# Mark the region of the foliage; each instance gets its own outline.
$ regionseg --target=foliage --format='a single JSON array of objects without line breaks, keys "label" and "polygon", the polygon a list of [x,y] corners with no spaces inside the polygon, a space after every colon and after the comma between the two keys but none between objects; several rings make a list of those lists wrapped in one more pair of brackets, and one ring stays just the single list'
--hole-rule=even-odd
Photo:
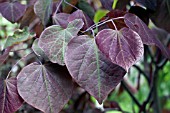
[{"label": "foliage", "polygon": [[[161,112],[169,105],[167,101],[160,106],[165,94],[164,89],[158,85],[167,80],[166,75],[168,73],[170,54],[169,44],[170,40],[168,32],[169,32],[168,20],[170,16],[165,14],[170,11],[170,2],[167,0],[162,1],[158,0],[134,0],[134,5],[131,6],[132,1],[128,0],[124,1],[120,0],[98,0],[95,6],[96,0],[30,0],[26,1],[20,0],[0,0],[0,14],[9,21],[18,25],[14,30],[12,35],[1,36],[0,41],[7,37],[0,56],[0,63],[2,72],[0,84],[0,103],[1,101],[0,109],[2,113],[11,113],[17,111],[24,101],[35,108],[46,113],[96,113],[109,113],[115,110],[123,112]],[[126,102],[122,101],[126,97],[130,101],[130,105]],[[153,29],[155,23],[156,27],[164,28],[165,30],[157,28]],[[164,13],[161,8],[165,6],[165,11]],[[103,106],[97,109],[97,104]],[[129,81],[136,85],[136,87],[130,84]],[[159,93],[158,88],[164,90]],[[116,94],[120,98],[113,98]],[[153,21],[149,23],[149,17]],[[9,64],[11,69],[6,68]],[[120,83],[119,88],[115,87]],[[144,96],[142,92],[147,92]],[[130,75],[134,76],[125,76],[125,74]],[[141,85],[145,87],[146,89],[142,88]],[[166,71],[162,71],[163,67]],[[160,22],[165,19],[163,23]],[[159,75],[162,73],[163,77]],[[2,25],[1,29],[4,30]]]}]

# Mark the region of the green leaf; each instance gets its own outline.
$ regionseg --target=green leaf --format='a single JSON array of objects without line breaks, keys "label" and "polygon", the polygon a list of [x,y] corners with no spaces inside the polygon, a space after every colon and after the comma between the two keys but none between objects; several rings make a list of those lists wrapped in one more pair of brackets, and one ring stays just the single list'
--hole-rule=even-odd
[{"label": "green leaf", "polygon": [[10,46],[12,46],[19,43],[23,42],[32,38],[33,36],[34,38],[34,34],[31,34],[28,30],[28,28],[25,28],[22,30],[19,29],[15,31],[13,36],[10,36],[8,37],[4,46],[4,48],[6,48]]},{"label": "green leaf", "polygon": [[60,64],[61,65],[65,65],[64,63],[64,59],[65,49],[67,45],[70,40],[71,39],[76,36],[79,31],[83,26],[84,24],[82,20],[80,19],[76,19],[73,21],[69,22],[69,23],[66,29],[65,29],[58,25],[54,25],[49,27],[44,30],[40,37],[39,44],[39,45],[45,53],[50,60],[51,62]]},{"label": "green leaf", "polygon": [[34,6],[34,10],[36,14],[41,20],[44,26],[48,23],[50,16],[52,13],[52,0],[38,0],[35,4]]}]

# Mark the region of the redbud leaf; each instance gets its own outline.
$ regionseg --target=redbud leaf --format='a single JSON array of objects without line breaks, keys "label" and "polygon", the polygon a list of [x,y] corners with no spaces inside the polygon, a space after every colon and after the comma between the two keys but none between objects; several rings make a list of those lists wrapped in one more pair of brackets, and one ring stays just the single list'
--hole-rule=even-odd
[{"label": "redbud leaf", "polygon": [[40,65],[34,62],[34,63],[31,64],[23,68],[17,77],[17,83],[18,91],[21,96],[27,103],[40,110],[46,113],[58,113],[64,106],[69,100],[72,95],[72,93],[74,88],[73,83],[69,74],[66,68],[65,67],[54,64],[50,64]]},{"label": "redbud leaf", "polygon": [[134,31],[128,28],[123,28],[119,31],[118,31],[110,29],[105,29],[99,32],[96,37],[96,42],[98,46],[98,47],[102,52],[104,54],[114,63],[122,67],[127,71],[128,71],[128,69],[143,57],[144,49],[142,41],[139,35]]},{"label": "redbud leaf", "polygon": [[68,69],[73,79],[83,88],[90,94],[95,97],[98,101],[100,104],[107,96],[116,86],[122,79],[125,74],[126,73],[124,69],[119,66],[114,64],[101,53],[98,49],[94,39],[93,39],[86,35],[82,35],[72,39],[68,44],[68,45],[65,56],[65,62]]},{"label": "redbud leaf", "polygon": [[71,39],[76,36],[79,31],[83,26],[84,24],[82,20],[80,19],[76,19],[76,20],[69,22],[69,23],[66,29],[65,29],[58,25],[54,25],[47,28],[43,31],[40,37],[39,44],[39,45],[45,53],[50,60],[51,62],[60,64],[61,65],[65,65],[64,60],[65,49],[67,45],[67,44],[70,40]]},{"label": "redbud leaf", "polygon": [[22,105],[23,101],[23,100],[19,95],[17,89],[17,79],[15,78],[11,78],[4,80],[0,80],[0,104],[1,102],[0,107],[0,112],[3,113],[13,113],[18,110],[21,105]]}]

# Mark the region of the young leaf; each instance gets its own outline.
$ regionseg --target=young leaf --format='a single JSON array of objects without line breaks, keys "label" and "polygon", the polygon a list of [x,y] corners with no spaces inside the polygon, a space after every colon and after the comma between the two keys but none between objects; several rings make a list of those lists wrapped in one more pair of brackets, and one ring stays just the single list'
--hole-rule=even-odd
[{"label": "young leaf", "polygon": [[4,46],[4,48],[6,48],[10,46],[12,46],[19,43],[23,42],[33,37],[34,35],[31,34],[28,30],[28,28],[26,28],[22,30],[18,29],[19,30],[15,31],[13,36],[10,36],[8,37]]},{"label": "young leaf", "polygon": [[18,110],[21,105],[22,105],[23,101],[21,97],[19,95],[17,89],[17,79],[15,78],[9,78],[11,79],[1,80],[0,81],[0,104],[1,102],[0,107],[0,113],[13,113]]},{"label": "young leaf", "polygon": [[115,0],[100,0],[100,1],[102,5],[105,9],[112,10],[113,1]]},{"label": "young leaf", "polygon": [[52,0],[37,0],[37,1],[34,6],[34,10],[36,15],[40,18],[44,26],[46,26],[47,22],[48,23],[50,16],[52,13]]},{"label": "young leaf", "polygon": [[68,69],[71,75],[76,82],[83,88],[98,100],[99,103],[103,103],[102,102],[107,96],[116,86],[122,79],[125,74],[125,70],[122,68],[114,64],[104,56],[103,55],[98,49],[94,39],[93,39],[86,35],[82,35],[72,39],[68,44],[68,46],[66,50],[65,58],[65,62]]},{"label": "young leaf", "polygon": [[76,36],[79,31],[83,26],[84,24],[82,20],[78,19],[75,20],[69,23],[66,29],[64,29],[60,26],[56,25],[51,26],[45,29],[42,33],[40,37],[39,44],[39,45],[45,53],[50,60],[51,62],[60,64],[61,65],[65,65],[64,63],[64,59],[65,49],[67,45],[67,44],[70,40],[71,39]]},{"label": "young leaf", "polygon": [[53,20],[55,24],[60,26],[64,28],[66,28],[69,22],[67,21],[69,16],[70,16],[70,14],[62,13],[58,13],[53,16]]},{"label": "young leaf", "polygon": [[40,110],[46,113],[58,113],[64,106],[68,101],[72,95],[73,89],[74,88],[73,83],[66,68],[55,64],[44,65],[40,65],[36,63],[33,63],[29,65],[25,67],[24,67],[17,77],[18,82],[17,87],[18,87],[18,91],[21,96],[27,103]]},{"label": "young leaf", "polygon": [[127,72],[129,68],[142,58],[144,51],[144,49],[142,41],[139,35],[134,31],[128,28],[123,28],[119,31],[118,31],[110,29],[105,29],[99,32],[96,37],[96,42],[98,46],[99,49],[114,63],[122,67],[123,67]]},{"label": "young leaf", "polygon": [[74,12],[68,17],[68,20],[69,22],[74,20],[77,19],[82,19],[84,23],[84,25],[82,29],[85,30],[89,27],[95,23],[85,14],[84,14],[82,10],[78,10]]},{"label": "young leaf", "polygon": [[8,57],[9,53],[12,48],[13,47],[7,47],[2,54],[1,56],[0,54],[0,66]]},{"label": "young leaf", "polygon": [[19,20],[23,15],[26,10],[26,6],[19,3],[20,2],[14,1],[16,2],[6,2],[0,3],[0,12],[2,15],[4,17],[8,20],[12,22],[15,22]]},{"label": "young leaf", "polygon": [[156,45],[162,52],[166,58],[170,59],[170,50],[165,47],[156,37],[153,33],[142,20],[135,15],[129,13],[124,16],[125,17],[124,20],[127,26],[131,29],[137,32],[141,38],[143,43],[149,45]]}]

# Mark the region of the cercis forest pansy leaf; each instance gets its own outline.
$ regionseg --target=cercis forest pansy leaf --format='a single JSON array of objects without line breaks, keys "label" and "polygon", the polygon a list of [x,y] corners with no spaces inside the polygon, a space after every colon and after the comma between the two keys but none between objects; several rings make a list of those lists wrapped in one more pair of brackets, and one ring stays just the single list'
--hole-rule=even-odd
[{"label": "cercis forest pansy leaf", "polygon": [[0,66],[8,57],[9,53],[12,48],[13,47],[7,47],[6,50],[5,48],[3,52],[2,50],[2,54],[0,56]]},{"label": "cercis forest pansy leaf", "polygon": [[34,6],[34,10],[36,15],[40,18],[44,26],[46,26],[47,22],[48,23],[50,16],[52,13],[52,0],[37,0],[37,1]]},{"label": "cercis forest pansy leaf", "polygon": [[21,105],[22,105],[23,101],[23,100],[19,95],[17,89],[17,79],[15,78],[11,78],[4,80],[0,80],[0,113],[13,113],[18,110]]},{"label": "cercis forest pansy leaf", "polygon": [[72,80],[66,68],[67,67],[60,66],[57,64],[51,64],[41,65],[35,62],[23,68],[17,77],[17,83],[18,91],[21,97],[29,104],[42,111],[46,113],[58,113],[64,106],[68,101],[72,95],[72,94],[74,87]]},{"label": "cercis forest pansy leaf", "polygon": [[124,20],[127,26],[131,29],[137,32],[141,38],[143,43],[149,45],[154,45],[158,47],[162,52],[166,58],[170,59],[170,50],[163,45],[159,40],[160,39],[157,39],[155,35],[147,26],[142,20],[135,15],[129,13],[124,16]]},{"label": "cercis forest pansy leaf", "polygon": [[39,44],[39,45],[45,53],[50,60],[51,62],[60,64],[61,65],[65,65],[64,60],[65,49],[67,45],[67,44],[70,40],[71,39],[76,36],[79,31],[83,26],[84,24],[82,20],[80,19],[76,19],[73,21],[69,22],[69,23],[66,29],[65,29],[58,25],[54,25],[47,28],[43,31],[40,37]]},{"label": "cercis forest pansy leaf", "polygon": [[96,42],[98,46],[98,47],[102,52],[103,53],[114,63],[122,67],[123,67],[127,72],[129,68],[143,57],[144,49],[142,41],[139,35],[134,31],[128,28],[123,28],[119,31],[110,29],[105,29],[99,32],[96,37]]},{"label": "cercis forest pansy leaf", "polygon": [[119,66],[114,64],[101,53],[98,49],[94,39],[93,39],[86,35],[80,35],[82,36],[75,37],[69,42],[66,51],[65,58],[65,62],[68,69],[71,75],[76,82],[83,88],[98,100],[99,103],[103,103],[102,102],[107,96],[116,86],[122,79],[126,72],[124,69]]},{"label": "cercis forest pansy leaf", "polygon": [[26,10],[26,5],[20,4],[19,2],[15,1],[13,2],[6,2],[0,3],[0,12],[2,15],[4,17],[8,20],[12,22],[15,22],[19,20],[23,15]]},{"label": "cercis forest pansy leaf", "polygon": [[115,0],[100,0],[103,7],[109,10],[112,10],[113,1]]}]

